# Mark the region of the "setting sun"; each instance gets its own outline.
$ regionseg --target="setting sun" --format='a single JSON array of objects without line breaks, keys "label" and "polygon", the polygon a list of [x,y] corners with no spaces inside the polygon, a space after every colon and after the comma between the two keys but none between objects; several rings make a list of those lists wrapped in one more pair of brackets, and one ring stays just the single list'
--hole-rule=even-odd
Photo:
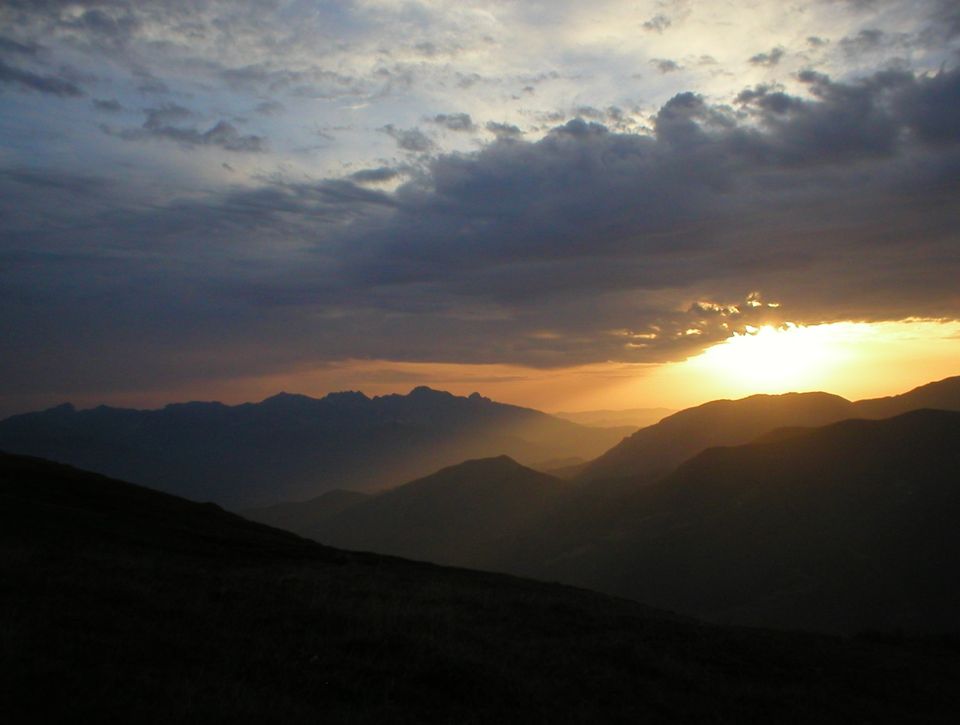
[{"label": "setting sun", "polygon": [[852,398],[888,395],[898,387],[907,388],[928,379],[942,378],[954,373],[960,350],[960,323],[935,320],[908,319],[899,321],[870,323],[849,321],[806,326],[789,323],[779,326],[767,325],[737,333],[700,354],[672,367],[672,382],[698,379],[698,391],[702,397],[738,397],[755,393],[781,393],[793,391],[825,390]]},{"label": "setting sun", "polygon": [[765,325],[759,328],[749,328],[743,333],[736,333],[725,341],[705,351],[699,358],[700,364],[716,375],[752,385],[759,391],[793,386],[804,387],[821,378],[835,366],[849,358],[851,353],[845,346],[862,334],[853,323],[814,326],[808,327],[789,323],[779,327]]}]

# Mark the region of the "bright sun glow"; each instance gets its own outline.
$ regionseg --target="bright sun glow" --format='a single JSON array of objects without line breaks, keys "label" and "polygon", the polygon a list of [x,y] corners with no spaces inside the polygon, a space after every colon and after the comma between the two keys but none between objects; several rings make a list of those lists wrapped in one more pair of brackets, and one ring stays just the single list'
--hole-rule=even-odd
[{"label": "bright sun glow", "polygon": [[804,327],[788,323],[780,327],[766,326],[748,329],[744,334],[737,333],[720,344],[708,349],[699,358],[699,363],[714,374],[751,386],[759,392],[768,392],[792,386],[803,388],[813,384],[838,365],[842,365],[851,355],[850,344],[866,334],[853,323]]},{"label": "bright sun glow", "polygon": [[686,377],[704,400],[713,397],[738,397],[755,393],[780,393],[794,391],[825,390],[852,398],[894,394],[916,385],[960,373],[960,323],[952,321],[910,319],[878,323],[844,322],[805,326],[789,324],[778,327],[766,326],[738,334],[673,367],[671,379],[678,385]]}]

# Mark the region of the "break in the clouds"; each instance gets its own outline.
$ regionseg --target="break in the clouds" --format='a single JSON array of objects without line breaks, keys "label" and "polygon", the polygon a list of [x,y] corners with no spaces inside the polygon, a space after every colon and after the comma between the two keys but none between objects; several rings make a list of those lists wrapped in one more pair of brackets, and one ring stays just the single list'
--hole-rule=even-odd
[{"label": "break in the clouds", "polygon": [[349,359],[516,364],[549,368],[604,361],[653,362],[682,359],[750,324],[959,317],[960,11],[949,2],[815,3],[795,10],[770,2],[738,10],[723,3],[591,3],[377,2],[148,4],[111,2],[7,2],[1,10],[0,296],[4,306],[1,390],[65,387],[102,390],[285,371]]}]

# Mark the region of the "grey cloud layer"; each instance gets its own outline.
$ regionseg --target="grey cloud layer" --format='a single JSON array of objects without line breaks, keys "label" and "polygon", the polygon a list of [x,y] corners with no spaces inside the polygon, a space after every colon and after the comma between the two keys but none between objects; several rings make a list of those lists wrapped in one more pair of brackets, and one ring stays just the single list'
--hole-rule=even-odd
[{"label": "grey cloud layer", "polygon": [[[810,93],[800,98],[768,86],[746,89],[735,108],[712,105],[695,93],[678,94],[655,115],[653,135],[613,132],[604,125],[577,119],[530,143],[507,133],[478,152],[438,155],[389,194],[360,185],[395,179],[395,170],[385,166],[322,182],[276,183],[153,207],[104,210],[103,197],[114,190],[54,174],[8,173],[2,176],[4,224],[0,288],[13,355],[5,355],[1,370],[6,386],[40,386],[67,367],[72,380],[93,386],[121,375],[132,382],[254,373],[345,358],[512,363],[554,367],[610,360],[651,362],[682,358],[748,323],[960,316],[956,287],[960,265],[960,70],[924,77],[889,70],[855,83],[839,83],[815,72],[803,76]],[[157,127],[183,120],[184,113],[168,107]]]}]

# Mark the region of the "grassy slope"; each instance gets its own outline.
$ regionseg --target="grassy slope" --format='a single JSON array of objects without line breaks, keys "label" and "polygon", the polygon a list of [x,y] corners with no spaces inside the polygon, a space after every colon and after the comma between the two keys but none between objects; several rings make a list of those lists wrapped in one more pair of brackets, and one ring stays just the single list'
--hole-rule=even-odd
[{"label": "grassy slope", "polygon": [[860,722],[877,721],[950,722],[960,711],[960,650],[950,641],[876,641],[713,627],[675,618],[629,602],[575,589],[376,556],[338,552],[201,505],[33,459],[0,456],[0,693],[6,722],[412,722]]}]

